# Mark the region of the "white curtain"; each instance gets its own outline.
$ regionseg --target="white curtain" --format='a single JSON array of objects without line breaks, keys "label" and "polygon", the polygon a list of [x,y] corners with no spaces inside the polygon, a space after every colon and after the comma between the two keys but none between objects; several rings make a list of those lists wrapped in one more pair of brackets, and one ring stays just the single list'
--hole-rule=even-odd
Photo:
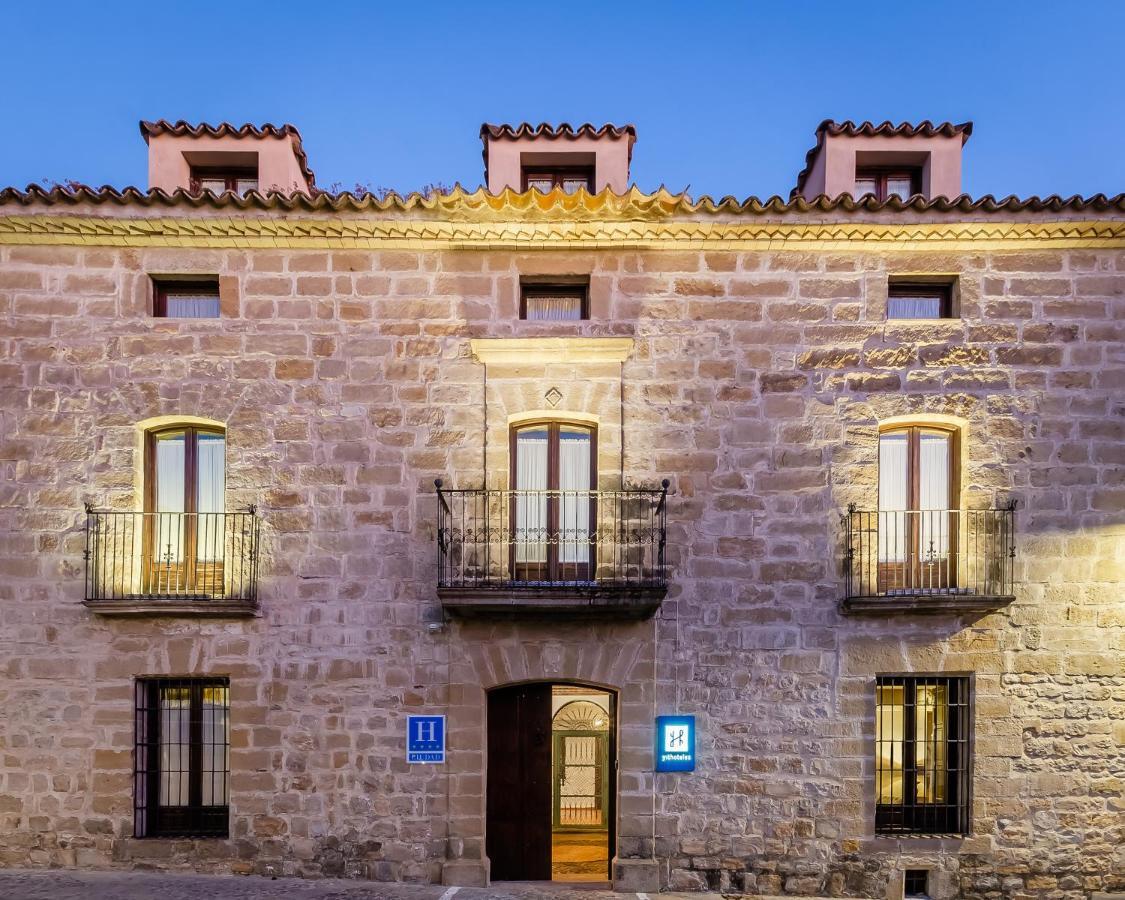
[{"label": "white curtain", "polygon": [[582,296],[569,297],[561,296],[528,296],[525,301],[526,309],[526,319],[538,321],[571,321],[580,320],[582,316]]},{"label": "white curtain", "polygon": [[218,318],[220,314],[220,301],[218,295],[203,293],[169,293],[166,297],[166,303],[165,316],[172,318]]},{"label": "white curtain", "polygon": [[588,433],[570,433],[562,432],[560,436],[559,462],[560,466],[559,485],[562,494],[560,504],[560,561],[565,563],[588,562],[590,554],[590,489],[591,479],[590,438]]},{"label": "white curtain", "polygon": [[153,529],[153,557],[160,562],[180,562],[183,554],[184,533],[182,513],[185,507],[185,434],[178,433],[158,436],[155,442],[156,462],[156,514]]},{"label": "white curtain", "polygon": [[[547,558],[547,498],[545,494],[521,494],[516,496],[516,518],[515,522],[516,562],[530,562],[545,563]],[[548,432],[544,429],[517,433],[516,446],[516,481],[515,488],[519,491],[545,491],[548,484]]]},{"label": "white curtain", "polygon": [[919,475],[920,556],[923,561],[947,557],[949,550],[950,528],[949,520],[951,513],[945,512],[950,506],[950,440],[948,434],[936,432],[923,432],[920,436],[920,471]]},{"label": "white curtain", "polygon": [[196,556],[200,560],[217,560],[223,558],[225,543],[223,516],[207,514],[223,513],[225,509],[225,474],[224,463],[225,439],[223,435],[202,433],[197,436],[196,465],[196,511],[202,515],[197,516]]},{"label": "white curtain", "polygon": [[899,562],[905,560],[908,543],[908,516],[901,511],[908,509],[909,472],[908,468],[909,440],[907,432],[881,434],[879,444],[879,562]]},{"label": "white curtain", "polygon": [[161,688],[160,765],[160,781],[159,804],[163,806],[185,806],[189,804],[190,706],[190,692],[188,688],[168,687]]},{"label": "white curtain", "polygon": [[924,319],[941,318],[942,314],[943,299],[939,296],[904,296],[896,297],[892,296],[888,298],[887,315],[889,319]]}]

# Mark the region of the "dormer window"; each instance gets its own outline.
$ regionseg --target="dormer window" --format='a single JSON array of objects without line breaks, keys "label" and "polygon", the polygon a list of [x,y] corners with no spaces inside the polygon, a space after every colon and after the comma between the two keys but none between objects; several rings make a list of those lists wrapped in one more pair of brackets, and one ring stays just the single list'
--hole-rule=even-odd
[{"label": "dormer window", "polygon": [[864,167],[856,169],[855,190],[853,196],[858,200],[870,195],[883,202],[894,195],[904,200],[921,192],[921,168],[890,168]]},{"label": "dormer window", "polygon": [[229,191],[241,196],[251,191],[257,190],[259,185],[257,168],[232,168],[191,166],[191,191],[197,193],[207,189],[217,194]]},{"label": "dormer window", "polygon": [[535,189],[545,193],[559,187],[567,194],[576,193],[580,188],[584,188],[589,192],[594,192],[594,166],[524,166],[522,168],[523,190]]}]

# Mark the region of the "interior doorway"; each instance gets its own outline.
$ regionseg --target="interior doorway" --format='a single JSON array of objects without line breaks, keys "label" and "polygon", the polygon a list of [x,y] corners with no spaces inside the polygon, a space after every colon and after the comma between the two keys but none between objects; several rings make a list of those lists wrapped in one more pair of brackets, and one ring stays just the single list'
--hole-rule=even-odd
[{"label": "interior doorway", "polygon": [[571,684],[534,683],[495,689],[488,694],[488,769],[486,850],[490,859],[492,880],[551,880],[567,882],[603,882],[611,879],[610,864],[613,856],[616,797],[616,697],[611,691]]}]

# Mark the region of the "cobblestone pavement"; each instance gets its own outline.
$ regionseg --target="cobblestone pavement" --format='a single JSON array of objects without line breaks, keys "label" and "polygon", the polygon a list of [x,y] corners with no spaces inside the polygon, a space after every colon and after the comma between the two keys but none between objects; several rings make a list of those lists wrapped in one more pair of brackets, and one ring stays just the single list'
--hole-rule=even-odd
[{"label": "cobblestone pavement", "polygon": [[0,874],[0,900],[632,900],[686,898],[693,900],[718,900],[715,894],[662,894],[642,895],[614,892],[603,888],[554,885],[549,883],[507,884],[485,888],[448,888],[437,885],[410,885],[334,879],[306,880],[287,878],[275,880],[252,876],[219,876],[133,872],[92,872],[45,870],[2,870]]}]

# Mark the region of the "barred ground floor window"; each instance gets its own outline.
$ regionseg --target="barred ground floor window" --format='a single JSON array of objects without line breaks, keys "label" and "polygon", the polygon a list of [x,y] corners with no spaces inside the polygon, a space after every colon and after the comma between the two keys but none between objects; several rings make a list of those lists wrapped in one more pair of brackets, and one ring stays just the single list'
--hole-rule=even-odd
[{"label": "barred ground floor window", "polygon": [[135,689],[135,837],[190,836],[228,836],[229,802],[229,678],[137,678]]},{"label": "barred ground floor window", "polygon": [[967,676],[878,676],[876,684],[875,744],[876,748],[876,832],[881,834],[966,835],[970,832],[971,759],[970,754],[970,681]]}]

